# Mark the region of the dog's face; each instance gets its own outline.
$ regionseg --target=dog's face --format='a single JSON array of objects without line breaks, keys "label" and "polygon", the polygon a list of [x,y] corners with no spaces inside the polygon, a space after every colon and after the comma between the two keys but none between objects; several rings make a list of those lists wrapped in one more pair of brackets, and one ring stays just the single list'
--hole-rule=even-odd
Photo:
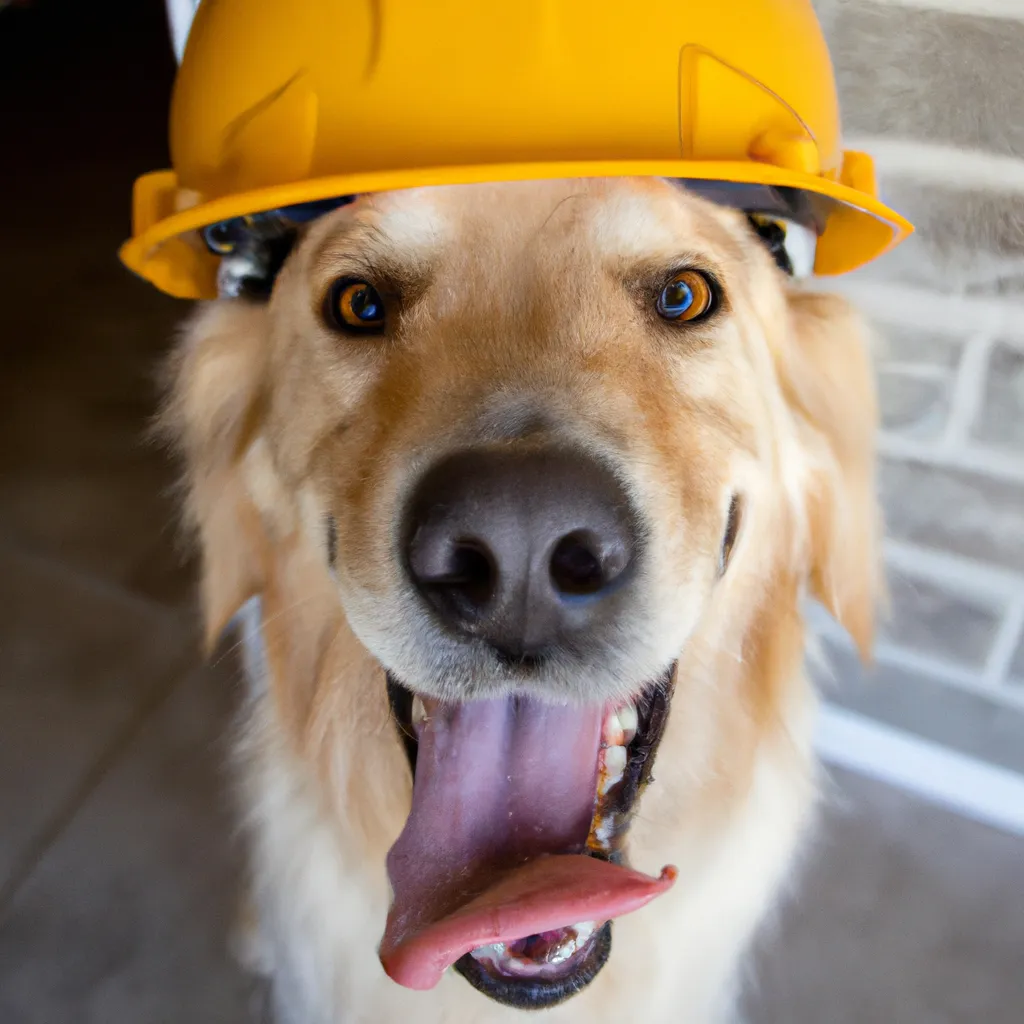
[{"label": "dog's face", "polygon": [[416,775],[412,812],[388,860],[394,900],[381,953],[388,972],[403,984],[428,988],[451,962],[483,992],[510,1005],[549,1006],[589,983],[608,957],[608,921],[665,891],[672,875],[651,879],[621,865],[662,848],[633,817],[657,756],[663,804],[681,834],[687,796],[712,776],[740,792],[764,736],[785,725],[800,667],[799,601],[809,586],[868,644],[874,583],[870,376],[854,320],[839,300],[792,291],[741,215],[712,206],[663,181],[623,179],[415,190],[363,198],[316,223],[287,260],[267,306],[216,305],[194,329],[180,369],[176,420],[192,467],[193,508],[205,536],[207,611],[215,628],[249,592],[260,592],[292,632],[269,646],[281,708],[303,708],[295,734],[300,751],[341,688],[347,710],[384,699],[381,678],[326,662],[337,629],[349,630],[386,672],[390,706],[399,726],[378,742],[405,746]]},{"label": "dog's face", "polygon": [[[346,613],[355,633],[392,673],[419,693],[444,700],[497,696],[513,687],[547,699],[604,702],[631,698],[675,662],[717,583],[743,520],[773,515],[778,500],[762,500],[776,478],[771,405],[778,398],[761,387],[770,358],[755,310],[756,271],[745,257],[748,232],[660,183],[623,188],[615,183],[453,189],[395,193],[357,203],[319,224],[281,275],[270,311],[276,346],[272,420],[291,443],[289,475],[314,482],[337,527],[335,567]],[[667,285],[682,272],[691,272],[704,313],[674,320],[658,309]],[[345,324],[346,282],[351,293],[371,284],[382,322]],[[549,563],[564,555],[566,580]],[[571,580],[574,569],[595,579]]]}]

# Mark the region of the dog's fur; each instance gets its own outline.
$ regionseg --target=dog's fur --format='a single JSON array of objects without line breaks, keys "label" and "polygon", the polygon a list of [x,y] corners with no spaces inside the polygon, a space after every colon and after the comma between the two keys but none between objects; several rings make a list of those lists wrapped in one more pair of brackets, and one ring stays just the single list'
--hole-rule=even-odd
[{"label": "dog's fur", "polygon": [[[634,614],[585,674],[554,669],[538,686],[567,699],[610,700],[628,696],[678,658],[672,716],[627,846],[632,865],[655,874],[667,862],[681,869],[675,888],[643,910],[616,922],[612,960],[587,990],[538,1017],[552,1021],[704,1022],[728,1017],[739,957],[783,881],[809,817],[817,784],[809,739],[815,699],[804,673],[803,599],[808,592],[822,600],[868,651],[877,585],[873,453],[875,406],[866,342],[858,319],[842,299],[802,290],[779,271],[741,215],[706,203],[661,180],[623,179],[450,187],[369,196],[315,223],[284,266],[269,303],[218,302],[197,312],[177,353],[164,425],[184,454],[188,510],[201,538],[206,627],[212,643],[243,605],[252,696],[239,742],[243,809],[252,840],[252,878],[262,946],[281,1024],[506,1023],[522,1013],[490,1002],[450,971],[432,993],[404,990],[386,978],[375,955],[390,900],[384,860],[410,809],[411,778],[386,701],[383,664],[421,693],[451,697],[480,682],[414,602],[395,555],[396,512],[421,469],[444,453],[473,444],[514,444],[520,430],[573,441],[614,464],[646,520],[652,552]],[[346,338],[324,326],[319,310],[329,282],[344,275],[375,281],[389,302],[390,328],[382,338]],[[652,310],[658,282],[681,265],[712,271],[725,293],[719,314],[694,327],[661,322]],[[731,495],[742,496],[742,525],[730,565],[722,576],[717,562]],[[337,523],[335,565],[330,567],[327,514]]]}]

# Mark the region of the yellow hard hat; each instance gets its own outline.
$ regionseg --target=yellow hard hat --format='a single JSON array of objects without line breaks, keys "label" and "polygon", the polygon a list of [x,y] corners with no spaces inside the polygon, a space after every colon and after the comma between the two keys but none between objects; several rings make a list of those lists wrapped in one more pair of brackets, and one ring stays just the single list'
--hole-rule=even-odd
[{"label": "yellow hard hat", "polygon": [[879,201],[872,160],[866,154],[842,150],[834,71],[810,0],[635,0],[517,0],[513,3],[464,0],[203,0],[196,14],[174,88],[170,132],[173,169],[144,175],[134,185],[133,236],[120,250],[125,264],[168,294],[190,298],[216,296],[217,256],[203,242],[199,230],[236,218],[342,196],[414,186],[546,178],[651,175],[696,182],[736,183],[809,198],[817,211],[815,273],[836,274],[856,268],[891,248],[912,231],[911,224]]}]

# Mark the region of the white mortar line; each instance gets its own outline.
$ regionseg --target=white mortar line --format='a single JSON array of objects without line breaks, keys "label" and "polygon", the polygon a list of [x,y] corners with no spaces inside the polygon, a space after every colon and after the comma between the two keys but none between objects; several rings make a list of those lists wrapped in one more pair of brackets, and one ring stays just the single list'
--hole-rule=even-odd
[{"label": "white mortar line", "polygon": [[1013,335],[1024,339],[1024,303],[1007,301],[996,298],[945,294],[925,289],[859,277],[843,278],[810,278],[813,289],[840,292],[856,302],[866,315],[896,325],[903,324],[950,335],[977,333],[996,335]]},{"label": "white mortar line", "polygon": [[903,731],[886,726],[860,715],[826,704],[820,710],[814,745],[825,762],[901,788],[972,819],[1017,835],[1024,835],[1024,775],[974,759]]},{"label": "white mortar line", "polygon": [[952,386],[949,415],[941,444],[951,454],[962,454],[969,445],[971,429],[981,407],[986,383],[989,357],[993,344],[991,336],[975,335],[966,342]]},{"label": "white mortar line", "polygon": [[[993,686],[983,676],[981,670],[971,670],[945,660],[895,645],[889,641],[881,640],[875,644],[874,655],[879,667],[889,666],[933,680],[937,684],[951,687],[996,704],[1024,711],[1024,689],[1008,686]],[[856,654],[855,648],[847,633],[833,620],[814,616],[809,624],[815,634],[843,648],[849,653]]]},{"label": "white mortar line", "polygon": [[1012,483],[1024,483],[1024,460],[1017,456],[981,447],[965,446],[958,450],[944,450],[898,434],[882,432],[878,440],[878,453],[886,457],[917,462],[925,465],[986,475],[1001,481]]},{"label": "white mortar line", "polygon": [[[969,294],[971,288],[983,288],[993,286],[995,282],[1024,275],[1024,258],[999,255],[984,252],[979,254],[978,266],[958,266],[957,275],[959,284],[963,292]],[[1020,301],[1011,297],[1000,298],[997,293],[996,298],[1010,304]]]},{"label": "white mortar line", "polygon": [[876,368],[882,373],[920,380],[935,381],[947,381],[955,375],[948,367],[939,364],[917,363],[906,361],[890,361],[882,358],[876,360]]},{"label": "white mortar line", "polygon": [[854,136],[844,139],[846,147],[869,153],[874,159],[883,183],[886,177],[911,178],[919,182],[964,191],[1024,192],[1024,160],[1015,157],[978,150],[961,148],[946,144],[887,136]]},{"label": "white mortar line", "polygon": [[[876,290],[862,281],[839,281],[833,283],[826,289],[838,292],[851,300],[872,325],[896,329],[922,330],[961,344],[967,335],[979,332],[979,323],[973,320],[965,327],[934,312],[930,305],[924,309],[914,306],[914,300],[928,293],[913,293],[910,297],[910,306],[905,305],[906,297],[892,301],[884,290],[889,287],[881,284],[877,295],[868,294]],[[883,361],[889,341],[883,336],[874,357],[877,363]],[[995,324],[995,318],[985,317],[988,322]],[[823,282],[830,282],[828,278],[818,279]]]},{"label": "white mortar line", "polygon": [[970,669],[941,658],[903,647],[886,640],[880,640],[875,647],[875,655],[878,662],[934,679],[940,682],[1009,706],[1024,708],[1024,694],[1018,694],[1008,688],[992,687],[979,669]]},{"label": "white mortar line", "polygon": [[945,587],[953,592],[967,591],[982,598],[997,599],[1003,607],[1024,598],[1024,574],[973,560],[957,554],[917,545],[910,542],[888,539],[884,543],[885,561],[891,566],[903,572],[924,578]]},{"label": "white mortar line", "polygon": [[1004,616],[988,657],[985,669],[985,679],[988,684],[997,687],[1005,685],[1009,677],[1012,662],[1019,644],[1024,638],[1024,592],[1019,598],[1008,607]]},{"label": "white mortar line", "polygon": [[876,661],[881,666],[885,665],[923,677],[934,682],[935,686],[946,687],[1016,712],[1024,712],[1024,688],[1008,685],[993,686],[981,675],[981,671],[971,671],[916,652],[887,643],[878,643],[876,651]]}]

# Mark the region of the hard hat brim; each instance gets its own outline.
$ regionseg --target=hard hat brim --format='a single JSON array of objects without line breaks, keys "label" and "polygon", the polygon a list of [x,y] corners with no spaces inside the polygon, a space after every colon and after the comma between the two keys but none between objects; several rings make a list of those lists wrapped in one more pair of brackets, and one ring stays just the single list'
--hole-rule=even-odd
[{"label": "hard hat brim", "polygon": [[169,295],[189,299],[216,299],[217,258],[208,252],[196,234],[198,229],[231,218],[339,196],[430,186],[507,181],[630,176],[676,178],[755,184],[804,190],[833,201],[825,228],[819,240],[814,270],[819,275],[834,275],[853,270],[890,250],[913,232],[913,225],[877,198],[872,161],[866,154],[848,152],[839,180],[764,163],[672,160],[561,162],[419,168],[322,177],[206,200],[180,187],[173,170],[145,174],[136,181],[133,197],[133,235],[120,249],[120,259],[130,269]]}]

